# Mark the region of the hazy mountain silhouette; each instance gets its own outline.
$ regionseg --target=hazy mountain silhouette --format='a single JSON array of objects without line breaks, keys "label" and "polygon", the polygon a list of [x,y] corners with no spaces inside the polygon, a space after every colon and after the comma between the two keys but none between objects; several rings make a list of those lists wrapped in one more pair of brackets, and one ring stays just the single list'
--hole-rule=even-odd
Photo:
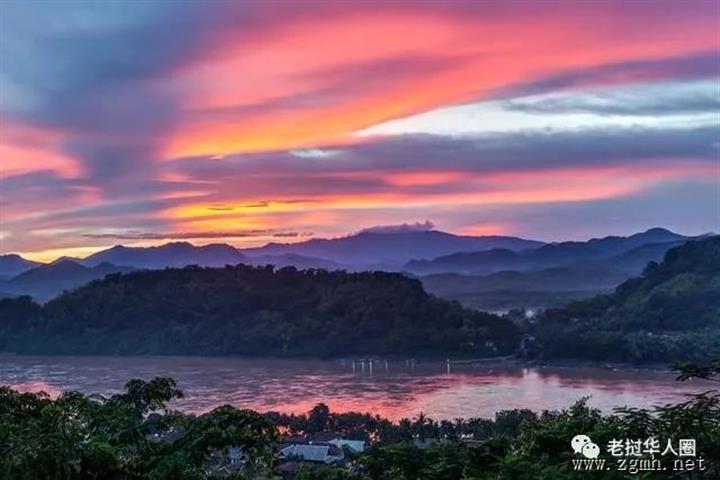
[{"label": "hazy mountain silhouette", "polygon": [[606,264],[620,270],[633,273],[641,272],[649,262],[661,260],[669,249],[684,244],[688,239],[684,238],[681,240],[662,243],[650,243],[642,245],[608,259]]},{"label": "hazy mountain silhouette", "polygon": [[[131,269],[158,269],[191,265],[218,267],[242,263],[256,265],[294,266],[300,269],[353,270],[373,269],[382,270],[403,270],[420,275],[455,273],[465,277],[441,276],[423,280],[431,291],[452,298],[477,298],[481,295],[492,300],[488,305],[497,305],[495,296],[503,298],[502,305],[526,306],[529,292],[591,292],[613,287],[623,280],[639,273],[649,261],[659,261],[668,249],[683,243],[689,238],[661,228],[656,228],[627,237],[613,236],[581,242],[563,242],[550,244],[513,237],[491,236],[480,237],[455,235],[434,230],[418,231],[366,231],[338,239],[315,239],[293,244],[269,244],[263,247],[241,250],[226,244],[195,246],[186,242],[175,242],[153,247],[129,247],[120,245],[96,253],[84,259],[62,257],[49,264],[39,264],[13,254],[0,256],[0,275],[0,292],[7,294],[29,294],[43,300],[109,273]],[[549,303],[537,296],[533,302],[540,306],[564,300],[565,296],[555,298]],[[472,306],[485,306],[482,302]]]},{"label": "hazy mountain silhouette", "polygon": [[0,277],[6,277],[4,278],[12,277],[41,265],[41,263],[28,260],[17,254],[5,254],[0,256]]},{"label": "hazy mountain silhouette", "polygon": [[223,266],[228,264],[234,265],[242,262],[247,258],[232,246],[225,244],[212,244],[204,246],[195,246],[187,242],[173,242],[154,247],[128,247],[120,245],[96,253],[84,259],[82,263],[87,266],[95,266],[101,263],[106,262],[116,265],[129,266],[140,268],[154,269],[192,265],[215,267]]},{"label": "hazy mountain silhouette", "polygon": [[105,262],[93,267],[86,267],[72,260],[64,259],[48,264],[44,264],[20,274],[0,284],[0,290],[7,294],[22,295],[29,295],[40,300],[47,300],[63,292],[83,285],[93,280],[104,278],[107,274],[130,271],[133,267],[119,267]]},{"label": "hazy mountain silhouette", "polygon": [[457,253],[428,260],[417,260],[409,262],[404,266],[405,270],[418,274],[449,273],[457,273],[475,275],[484,275],[505,270],[527,271],[560,266],[564,267],[608,261],[612,267],[626,273],[628,277],[639,273],[647,262],[661,259],[667,250],[691,238],[660,228],[655,228],[626,237],[612,236],[581,242],[576,241],[547,244],[535,249],[516,252],[508,250],[493,250],[481,252]]},{"label": "hazy mountain silhouette", "polygon": [[293,244],[284,244],[272,243],[262,247],[242,250],[249,256],[291,254],[321,258],[354,267],[397,269],[412,259],[430,259],[453,253],[495,249],[522,250],[542,246],[542,242],[513,237],[495,236],[463,236],[432,230],[433,231],[380,233],[376,232],[363,232],[350,236],[334,239],[315,239]]},{"label": "hazy mountain silhouette", "polygon": [[460,253],[443,256],[430,260],[413,260],[405,264],[404,270],[414,273],[421,274],[458,273],[463,274],[483,275],[504,270],[524,270],[532,267],[532,262],[526,255],[506,249],[494,249],[485,251]]},{"label": "hazy mountain silhouette", "polygon": [[469,276],[452,273],[428,275],[420,278],[429,291],[442,296],[449,293],[471,293],[481,291],[516,290],[531,291],[574,291],[585,290],[596,291],[613,288],[620,283],[627,279],[626,275],[613,269],[597,265],[584,265],[573,267],[555,267],[529,272],[503,271],[484,276]]},{"label": "hazy mountain silhouette", "polygon": [[612,236],[596,239],[592,239],[586,242],[564,242],[545,245],[532,253],[532,257],[542,262],[551,262],[556,261],[564,263],[569,263],[577,261],[607,257],[621,254],[637,247],[650,243],[668,243],[682,241],[690,238],[662,228],[654,228],[627,237],[617,236]]},{"label": "hazy mountain silhouette", "polygon": [[476,276],[453,273],[441,273],[419,277],[427,291],[443,298],[460,301],[465,306],[491,311],[501,311],[517,308],[535,309],[561,305],[570,301],[588,297],[598,293],[610,291],[628,278],[628,274],[618,269],[597,264],[588,264],[566,267],[553,267],[539,270],[522,272],[505,270],[482,276]]}]

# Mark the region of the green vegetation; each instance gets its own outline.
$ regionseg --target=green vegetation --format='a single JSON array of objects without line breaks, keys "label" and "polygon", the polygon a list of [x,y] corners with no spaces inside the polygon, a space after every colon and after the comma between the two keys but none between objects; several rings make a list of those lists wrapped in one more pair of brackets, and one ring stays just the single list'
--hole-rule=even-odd
[{"label": "green vegetation", "polygon": [[720,235],[688,243],[667,251],[663,263],[650,262],[641,276],[621,284],[614,293],[572,303],[562,308],[547,310],[531,328],[538,342],[537,348],[545,358],[581,358],[594,360],[636,362],[706,361],[710,352],[720,350]]},{"label": "green vegetation", "polygon": [[[243,451],[243,465],[228,475],[232,478],[274,478],[280,469],[276,453],[282,441],[280,433],[310,437],[323,433],[369,441],[371,446],[363,453],[347,453],[345,462],[332,466],[305,464],[295,478],[335,480],[429,480],[485,479],[512,480],[607,478],[666,478],[707,479],[720,478],[720,396],[714,391],[691,397],[687,402],[646,410],[622,409],[605,416],[582,400],[565,410],[537,413],[527,410],[500,411],[494,420],[476,418],[437,422],[422,415],[396,423],[368,414],[352,413],[336,414],[320,403],[306,415],[263,414],[222,406],[197,417],[168,409],[167,402],[183,394],[171,379],[157,378],[148,382],[133,380],[127,384],[125,393],[106,397],[67,391],[54,400],[45,394],[21,393],[0,386],[0,479],[25,480],[47,479],[68,480],[199,480],[229,474],[216,468],[233,448]],[[573,471],[573,454],[569,441],[580,432],[604,448],[612,439],[696,439],[698,457],[703,457],[704,469],[691,472],[656,472],[635,474],[614,470],[599,472]],[[717,364],[709,367],[683,365],[681,378],[716,374]]]},{"label": "green vegetation", "polygon": [[40,307],[27,298],[0,299],[0,349],[19,353],[100,354],[268,355],[331,356],[375,354],[425,356],[492,356],[512,354],[519,343],[520,331],[512,322],[494,315],[464,309],[458,304],[427,295],[419,281],[397,274],[378,272],[354,273],[280,268],[239,266],[216,269],[195,267],[113,274],[57,298]]},{"label": "green vegetation", "polygon": [[[203,467],[210,461],[213,453],[230,445],[241,447],[249,455],[248,472],[259,475],[271,471],[274,457],[273,444],[276,438],[276,429],[259,413],[223,406],[197,418],[168,410],[165,402],[183,395],[171,379],[157,378],[149,382],[134,379],[127,384],[125,393],[105,398],[99,395],[85,395],[79,392],[66,392],[54,401],[45,394],[19,393],[5,387],[0,388],[0,478],[24,480],[57,479],[171,479],[184,480],[205,478]],[[155,441],[174,432],[183,432],[173,441]]]},{"label": "green vegetation", "polygon": [[217,268],[194,267],[114,274],[62,295],[42,306],[25,297],[0,300],[0,350],[22,353],[102,354],[257,355],[334,357],[352,355],[384,355],[478,357],[516,354],[525,327],[526,340],[520,353],[531,358],[635,362],[707,361],[708,353],[720,349],[720,237],[714,236],[669,249],[662,263],[649,263],[642,276],[623,283],[613,292],[545,311],[530,322],[512,315],[502,317],[463,308],[457,303],[427,295],[419,281],[394,273],[375,272],[355,273],[244,266]]}]

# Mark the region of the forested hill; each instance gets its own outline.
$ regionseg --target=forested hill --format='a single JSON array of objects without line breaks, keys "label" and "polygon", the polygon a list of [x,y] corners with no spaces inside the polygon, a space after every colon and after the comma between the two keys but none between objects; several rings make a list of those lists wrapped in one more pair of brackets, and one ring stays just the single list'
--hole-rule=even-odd
[{"label": "forested hill", "polygon": [[27,297],[0,300],[0,350],[26,353],[113,354],[282,355],[331,356],[376,354],[493,356],[513,353],[519,341],[520,332],[511,322],[496,316],[468,310],[456,304],[427,295],[418,281],[397,274],[377,272],[353,273],[312,270],[299,271],[292,267],[281,268],[240,266],[215,269],[194,267],[114,274],[62,295],[40,307]]},{"label": "forested hill", "polygon": [[668,251],[660,264],[652,262],[647,266],[642,276],[621,284],[614,293],[572,303],[562,308],[546,311],[534,327],[540,347],[546,357],[564,357],[643,362],[663,362],[675,360],[703,360],[713,352],[720,350],[720,235],[701,240],[692,241]]}]

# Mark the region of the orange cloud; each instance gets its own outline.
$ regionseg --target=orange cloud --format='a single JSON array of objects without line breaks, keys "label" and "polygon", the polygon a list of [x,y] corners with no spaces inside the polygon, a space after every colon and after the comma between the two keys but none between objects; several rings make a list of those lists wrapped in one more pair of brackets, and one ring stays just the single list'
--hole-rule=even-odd
[{"label": "orange cloud", "polygon": [[[698,179],[717,178],[717,171],[700,165],[710,159],[708,136],[681,119],[639,142],[628,126],[625,142],[606,142],[588,128],[573,139],[550,131],[542,133],[556,142],[541,153],[544,142],[493,143],[492,137],[470,146],[450,135],[435,143],[419,136],[384,147],[353,134],[392,119],[457,104],[517,93],[530,85],[554,90],[598,83],[622,83],[659,78],[681,81],[710,75],[706,60],[718,49],[717,6],[696,2],[692,9],[677,2],[598,2],[517,2],[402,3],[324,2],[289,3],[281,9],[271,3],[254,2],[236,16],[233,2],[218,3],[188,22],[188,31],[176,32],[177,22],[130,24],[128,29],[91,32],[110,52],[141,44],[157,32],[158,44],[148,45],[147,55],[131,56],[116,65],[88,54],[81,41],[76,48],[59,41],[60,76],[51,78],[57,88],[48,89],[45,81],[24,84],[34,100],[20,115],[41,125],[54,125],[55,130],[2,119],[0,131],[0,173],[4,248],[64,248],[70,240],[108,226],[159,231],[236,231],[240,229],[291,227],[323,235],[365,226],[429,218],[446,210],[475,223],[476,206],[590,201],[632,195],[678,180],[691,190]],[[625,70],[623,64],[652,64],[645,70]],[[582,163],[641,166],[581,167]],[[54,71],[52,58],[34,59]],[[231,154],[270,151],[278,154],[224,156]],[[493,119],[477,118],[478,124],[492,128]],[[216,155],[216,164],[204,158],[177,158]],[[685,214],[667,215],[682,224]],[[661,119],[663,108],[648,117]]]},{"label": "orange cloud", "polygon": [[427,172],[419,171],[417,172],[389,173],[383,177],[388,184],[401,187],[416,186],[438,185],[448,183],[460,181],[464,179],[466,175],[462,172],[454,171],[429,171]]},{"label": "orange cloud", "polygon": [[[275,201],[267,202],[259,198],[216,199],[199,202],[191,201],[165,211],[165,218],[184,231],[230,231],[240,229],[269,229],[286,227],[291,217],[293,228],[311,228],[327,226],[328,219],[323,216],[333,212],[344,213],[346,218],[354,211],[380,211],[396,209],[405,210],[456,207],[526,204],[544,204],[591,201],[625,196],[637,193],[669,179],[712,175],[715,171],[713,166],[705,165],[675,163],[664,165],[655,165],[651,168],[639,166],[611,166],[573,167],[557,169],[487,172],[482,173],[455,171],[439,172],[436,182],[429,181],[431,174],[423,171],[402,173],[374,174],[391,180],[386,190],[346,193],[341,191],[317,193],[302,201],[284,199],[281,195]],[[463,183],[446,190],[442,189],[442,181],[454,182],[462,177]],[[496,224],[487,227],[487,233],[498,233],[505,228]],[[370,174],[351,172],[343,175],[361,177]],[[417,191],[411,188],[420,185],[430,189]]]},{"label": "orange cloud", "polygon": [[190,64],[170,79],[182,93],[186,117],[166,143],[165,156],[214,155],[298,148],[351,141],[350,134],[383,121],[447,105],[488,96],[499,88],[575,69],[696,52],[717,44],[717,29],[714,22],[698,22],[691,28],[678,30],[679,19],[669,15],[654,15],[650,23],[647,11],[628,13],[604,4],[587,9],[577,8],[543,9],[526,16],[490,14],[448,15],[436,10],[394,8],[375,11],[364,9],[311,17],[238,39],[231,33],[218,33],[220,45],[208,57]]}]

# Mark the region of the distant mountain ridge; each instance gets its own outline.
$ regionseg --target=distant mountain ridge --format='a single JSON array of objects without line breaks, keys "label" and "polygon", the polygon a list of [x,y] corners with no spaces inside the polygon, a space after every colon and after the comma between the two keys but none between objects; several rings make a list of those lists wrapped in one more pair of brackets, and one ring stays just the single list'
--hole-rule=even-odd
[{"label": "distant mountain ridge", "polygon": [[516,308],[523,308],[532,310],[561,305],[571,300],[586,298],[598,293],[611,291],[614,287],[626,280],[629,276],[615,269],[601,265],[583,265],[574,267],[553,267],[525,272],[506,270],[480,276],[465,275],[454,273],[442,273],[419,277],[427,291],[440,297],[458,301],[463,305],[487,311],[503,311]]},{"label": "distant mountain ridge", "polygon": [[619,236],[609,236],[602,238],[593,238],[586,242],[565,242],[549,244],[539,248],[532,254],[537,258],[546,261],[554,258],[566,262],[571,259],[574,261],[613,256],[649,243],[668,243],[688,240],[689,238],[662,228],[653,228],[646,231],[625,237]]},{"label": "distant mountain ridge", "polygon": [[[610,293],[544,311],[531,318],[512,316],[502,317],[466,309],[455,303],[429,295],[418,281],[398,273],[378,272],[357,273],[277,269],[242,265],[228,268],[192,268],[136,271],[120,275],[110,275],[40,305],[25,297],[0,300],[0,351],[31,354],[129,354],[307,356],[388,355],[477,358],[518,353],[529,358],[551,359],[559,358],[646,363],[666,363],[676,361],[705,362],[720,348],[720,236],[688,241],[667,251],[661,263],[648,263],[641,276],[625,281]],[[81,272],[88,268],[67,259],[23,274],[24,278]],[[509,284],[527,281],[528,276],[511,272],[493,275],[491,280]],[[551,288],[566,286],[568,272],[558,268],[542,274],[560,283]],[[581,275],[574,280],[580,285],[585,281]]]},{"label": "distant mountain ridge", "polygon": [[333,239],[315,239],[293,244],[282,244],[272,243],[262,247],[242,250],[247,256],[293,254],[320,258],[355,267],[398,269],[407,262],[414,259],[429,259],[452,253],[495,249],[500,248],[516,251],[540,247],[545,243],[537,241],[505,236],[461,236],[435,230],[430,231],[381,233],[377,232],[363,232],[345,237]]},{"label": "distant mountain ridge", "polygon": [[[153,247],[134,247],[119,245],[97,252],[83,259],[69,259],[90,267],[106,262],[116,265],[152,269],[193,265],[216,267],[241,263],[255,264],[272,263],[312,268],[343,268],[351,270],[380,269],[398,270],[403,264],[413,259],[429,259],[452,253],[502,248],[515,251],[542,246],[543,242],[503,236],[462,236],[434,230],[429,231],[387,232],[365,231],[345,237],[329,239],[313,239],[297,243],[271,243],[262,247],[239,249],[227,244],[215,244],[196,246],[186,242],[173,242]],[[24,270],[40,265],[35,264]]]},{"label": "distant mountain ridge", "polygon": [[[654,228],[644,232],[626,237],[612,236],[586,241],[549,243],[508,236],[462,236],[435,230],[400,232],[380,232],[366,231],[344,237],[329,239],[313,239],[296,243],[270,243],[261,247],[241,249],[222,243],[196,246],[188,242],[172,242],[157,246],[137,247],[118,245],[82,258],[61,257],[54,262],[66,259],[90,267],[106,262],[114,265],[153,269],[191,265],[208,266],[222,266],[246,262],[256,264],[275,261],[284,264],[326,265],[343,268],[373,268],[384,265],[398,269],[404,267],[411,271],[421,270],[420,266],[444,263],[468,264],[474,261],[495,262],[502,268],[534,259],[540,267],[556,260],[564,263],[586,258],[603,257],[624,253],[632,249],[653,243],[656,247],[647,250],[652,258],[663,249],[665,243],[685,241],[690,238],[661,228]],[[41,265],[40,263],[27,260],[16,254],[0,255],[0,276],[13,276]]]},{"label": "distant mountain ridge", "polygon": [[[187,242],[175,242],[149,247],[115,246],[83,258],[60,257],[50,264],[42,264],[24,259],[16,254],[2,255],[0,261],[0,274],[0,292],[12,295],[29,294],[43,300],[102,276],[101,271],[126,271],[132,269],[160,269],[189,266],[220,267],[237,264],[291,266],[301,269],[314,269],[360,271],[367,270],[406,271],[416,275],[455,274],[471,276],[464,287],[457,277],[447,276],[433,279],[430,289],[445,294],[449,289],[441,285],[438,279],[447,279],[448,287],[459,286],[465,295],[471,284],[486,296],[493,296],[487,286],[503,286],[505,298],[515,305],[512,289],[522,290],[525,297],[532,283],[559,286],[564,281],[558,277],[581,278],[590,271],[579,291],[591,291],[590,285],[612,286],[640,272],[649,261],[659,260],[669,248],[682,244],[689,238],[659,227],[627,237],[613,236],[581,242],[546,243],[514,237],[492,236],[461,236],[434,230],[393,232],[364,231],[350,236],[332,239],[314,239],[293,244],[272,243],[259,248],[239,249],[227,244],[193,245]],[[505,271],[540,273],[521,278],[497,277],[484,280],[478,277]],[[39,272],[20,278],[14,278],[35,269]],[[458,298],[454,292],[448,292],[448,298]],[[56,268],[47,268],[52,265],[62,265]],[[498,304],[491,298],[491,305]]]},{"label": "distant mountain ridge", "polygon": [[28,260],[17,254],[4,254],[0,256],[0,277],[12,277],[22,273],[33,268],[35,268],[41,265],[41,263]]},{"label": "distant mountain ridge", "polygon": [[66,290],[70,290],[83,285],[93,280],[101,279],[111,273],[122,273],[132,271],[133,267],[120,267],[104,262],[94,267],[87,267],[68,259],[63,259],[52,263],[44,264],[24,272],[10,279],[0,283],[0,290],[6,294],[23,295],[29,295],[40,300],[47,300],[61,293]]},{"label": "distant mountain ridge", "polygon": [[417,274],[456,273],[470,275],[485,275],[505,270],[527,271],[560,266],[569,266],[609,261],[611,266],[631,275],[639,273],[648,261],[660,260],[666,251],[692,238],[659,228],[655,228],[626,237],[612,236],[581,242],[575,241],[546,244],[535,249],[517,252],[503,249],[463,253],[456,253],[431,260],[413,260],[404,265],[404,270]]},{"label": "distant mountain ridge", "polygon": [[234,265],[243,261],[247,258],[235,248],[227,244],[213,244],[202,246],[195,246],[187,242],[174,242],[152,247],[128,247],[120,245],[93,254],[82,260],[83,265],[95,266],[104,262],[122,266],[131,266],[137,268],[157,269],[171,267],[181,267],[194,264],[201,266],[218,267],[228,264]]}]

